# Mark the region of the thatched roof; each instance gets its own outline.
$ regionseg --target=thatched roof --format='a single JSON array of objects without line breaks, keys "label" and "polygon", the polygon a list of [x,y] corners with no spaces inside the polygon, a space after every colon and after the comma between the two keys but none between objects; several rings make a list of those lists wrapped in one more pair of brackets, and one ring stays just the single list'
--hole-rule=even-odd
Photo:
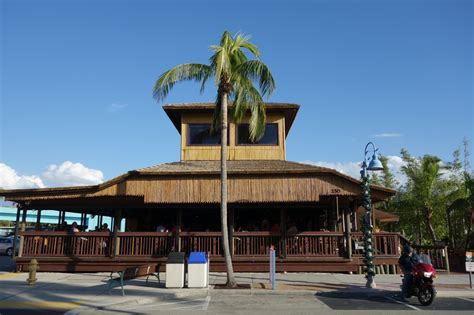
[{"label": "thatched roof", "polygon": [[[181,117],[182,113],[187,112],[207,112],[212,113],[215,108],[215,104],[210,102],[205,102],[201,103],[190,103],[168,104],[164,105],[163,108],[173,123],[177,130],[181,133]],[[284,114],[285,118],[285,136],[287,135],[293,123],[300,106],[296,104],[284,103],[265,103],[266,111],[268,113],[272,113],[279,112]],[[232,107],[232,103],[230,103],[230,108]]]},{"label": "thatched roof", "polygon": [[[183,161],[156,165],[151,167],[134,170],[101,184],[92,186],[51,188],[6,190],[0,190],[0,196],[4,196],[8,200],[23,203],[28,201],[45,203],[57,200],[77,200],[91,200],[98,198],[140,198],[146,203],[215,203],[219,201],[219,161]],[[311,202],[318,201],[321,196],[336,195],[357,197],[361,195],[360,181],[331,169],[322,167],[287,161],[249,161],[228,161],[229,202]],[[383,200],[395,194],[393,190],[372,185],[372,195],[374,200]]]}]

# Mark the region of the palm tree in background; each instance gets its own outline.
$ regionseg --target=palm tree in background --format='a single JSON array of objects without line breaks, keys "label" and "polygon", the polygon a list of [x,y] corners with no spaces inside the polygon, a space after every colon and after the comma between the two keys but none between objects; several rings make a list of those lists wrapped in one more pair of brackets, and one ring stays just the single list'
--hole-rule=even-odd
[{"label": "palm tree in background", "polygon": [[[186,81],[192,81],[201,82],[201,92],[203,91],[206,83],[210,78],[214,78],[214,82],[217,89],[213,125],[213,130],[220,130],[221,134],[221,216],[222,240],[227,273],[227,285],[232,286],[236,285],[230,253],[227,220],[227,138],[228,112],[229,100],[233,104],[230,114],[235,122],[239,123],[246,113],[250,113],[249,128],[250,139],[256,141],[262,136],[265,130],[265,105],[262,97],[269,97],[275,89],[275,83],[271,73],[267,66],[259,60],[260,53],[256,46],[249,41],[250,37],[239,34],[232,36],[226,30],[222,35],[219,45],[212,45],[211,49],[213,53],[209,60],[209,65],[192,63],[179,65],[163,73],[157,80],[153,90],[153,95],[158,102],[163,100],[176,83]],[[251,56],[257,58],[249,60],[244,50]]]}]

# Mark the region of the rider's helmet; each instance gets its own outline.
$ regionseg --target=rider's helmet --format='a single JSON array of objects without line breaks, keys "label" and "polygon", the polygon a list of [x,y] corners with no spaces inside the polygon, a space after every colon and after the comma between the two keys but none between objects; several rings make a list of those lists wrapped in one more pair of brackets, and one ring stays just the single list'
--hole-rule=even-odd
[{"label": "rider's helmet", "polygon": [[408,255],[413,252],[413,250],[411,246],[407,244],[405,245],[404,245],[402,253]]}]

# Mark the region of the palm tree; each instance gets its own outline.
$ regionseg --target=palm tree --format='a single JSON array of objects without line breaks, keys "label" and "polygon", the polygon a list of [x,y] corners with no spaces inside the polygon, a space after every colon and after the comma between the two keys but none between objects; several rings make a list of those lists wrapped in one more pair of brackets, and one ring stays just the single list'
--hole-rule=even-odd
[{"label": "palm tree", "polygon": [[406,150],[402,149],[401,153],[402,157],[406,164],[402,167],[402,171],[407,177],[408,181],[406,186],[410,186],[413,194],[413,206],[424,218],[427,230],[433,244],[437,241],[436,233],[433,224],[433,215],[438,204],[441,203],[442,195],[439,188],[442,183],[441,178],[443,167],[439,158],[435,156],[426,155],[419,159],[413,158]]},{"label": "palm tree", "polygon": [[[209,78],[213,77],[217,92],[214,115],[213,130],[221,130],[221,158],[220,162],[221,172],[221,218],[222,240],[227,271],[227,285],[232,286],[236,285],[230,252],[227,222],[227,137],[228,111],[229,99],[233,102],[231,115],[236,123],[240,122],[246,113],[250,111],[249,131],[251,140],[258,140],[263,134],[265,130],[265,108],[263,97],[269,97],[275,88],[275,83],[271,73],[266,65],[259,60],[260,53],[256,46],[249,41],[250,37],[239,34],[232,36],[226,30],[221,37],[219,45],[210,46],[213,53],[209,60],[209,65],[192,63],[179,65],[163,73],[157,80],[153,90],[154,96],[157,101],[163,100],[176,83],[184,81],[194,81],[201,82],[201,93],[204,89],[205,85]],[[257,59],[248,60],[247,56],[244,52],[244,49]],[[258,88],[254,87],[257,82]]]}]

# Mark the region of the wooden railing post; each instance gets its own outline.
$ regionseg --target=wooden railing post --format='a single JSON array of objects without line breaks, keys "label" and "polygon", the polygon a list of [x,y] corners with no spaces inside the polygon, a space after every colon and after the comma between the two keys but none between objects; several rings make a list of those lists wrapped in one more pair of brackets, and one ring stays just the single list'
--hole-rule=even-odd
[{"label": "wooden railing post", "polygon": [[351,228],[350,211],[347,209],[344,210],[345,218],[345,229],[344,234],[345,232],[346,248],[346,258],[348,259],[352,259],[352,247],[351,232]]},{"label": "wooden railing post", "polygon": [[286,229],[287,223],[287,216],[286,209],[281,207],[280,212],[280,221],[281,241],[281,250],[280,257],[282,258],[286,258],[287,254],[287,227]]},{"label": "wooden railing post", "polygon": [[450,267],[449,260],[448,247],[446,244],[444,247],[445,257],[445,262],[446,270],[449,274],[450,272]]},{"label": "wooden railing post", "polygon": [[228,228],[229,238],[229,245],[231,257],[235,256],[234,255],[234,213],[234,208],[229,208],[229,224]]},{"label": "wooden railing post", "polygon": [[36,221],[35,230],[40,230],[41,228],[41,210],[37,210],[37,217]]},{"label": "wooden railing post", "polygon": [[13,246],[13,257],[17,256],[16,255],[18,233],[19,231],[19,222],[21,209],[20,205],[17,205],[17,211],[15,227],[14,239]]},{"label": "wooden railing post", "polygon": [[120,252],[120,237],[117,235],[115,239],[115,247],[114,256],[119,256]]},{"label": "wooden railing post", "polygon": [[113,223],[112,242],[112,246],[110,254],[111,257],[114,258],[116,254],[118,246],[118,242],[117,238],[120,227],[122,216],[122,209],[117,209],[119,210],[115,210],[115,213]]},{"label": "wooden railing post", "polygon": [[[27,209],[25,208],[23,208],[22,221],[20,227],[21,225],[21,232],[25,232],[26,228],[26,223]],[[18,257],[22,257],[22,255],[24,244],[24,237],[22,234],[20,237],[19,252]],[[15,241],[16,243],[16,240]]]},{"label": "wooden railing post", "polygon": [[180,252],[181,250],[181,241],[180,236],[182,220],[182,209],[178,209],[177,211],[176,224],[176,233],[175,238],[176,236],[175,243],[175,250],[176,252]]}]

